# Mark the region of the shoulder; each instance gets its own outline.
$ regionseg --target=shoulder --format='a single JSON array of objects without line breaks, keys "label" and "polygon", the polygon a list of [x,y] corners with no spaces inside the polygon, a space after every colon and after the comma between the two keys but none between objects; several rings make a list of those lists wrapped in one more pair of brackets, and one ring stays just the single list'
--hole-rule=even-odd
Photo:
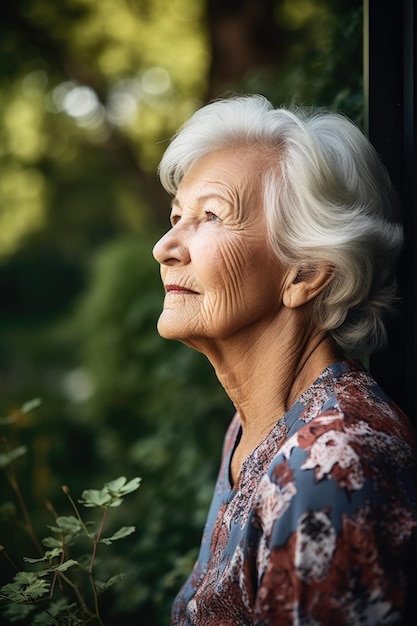
[{"label": "shoulder", "polygon": [[290,449],[299,448],[310,454],[318,445],[337,462],[337,453],[343,452],[344,444],[367,455],[384,453],[389,449],[391,453],[389,457],[399,448],[412,458],[417,459],[417,440],[416,433],[409,420],[402,412],[386,395],[370,374],[356,361],[344,361],[328,368],[315,382],[300,399],[301,409],[298,414],[298,418],[289,431],[289,440],[280,452],[287,456]]},{"label": "shoulder", "polygon": [[339,531],[343,520],[367,515],[371,519],[389,519],[393,528],[398,527],[401,518],[412,520],[412,524],[417,525],[417,445],[412,427],[401,411],[390,402],[367,372],[360,370],[354,373],[349,371],[332,382],[331,392],[321,394],[323,400],[319,410],[311,410],[311,402],[306,405],[288,439],[271,462],[267,472],[260,483],[255,502],[255,515],[261,527],[272,530],[272,523],[286,536],[289,529],[294,530],[301,521],[312,515],[329,516]]}]

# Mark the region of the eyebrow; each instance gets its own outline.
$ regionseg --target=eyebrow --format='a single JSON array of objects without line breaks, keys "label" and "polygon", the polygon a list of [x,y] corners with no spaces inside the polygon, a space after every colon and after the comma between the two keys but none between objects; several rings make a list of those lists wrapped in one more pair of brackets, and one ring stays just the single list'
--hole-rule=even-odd
[{"label": "eyebrow", "polygon": [[[223,195],[215,193],[209,193],[211,194],[200,195],[196,200],[196,206],[204,205],[208,201],[215,199],[219,200],[224,203],[232,207],[232,203],[223,196]],[[174,197],[171,204],[171,207],[176,207],[181,208],[181,205],[177,197]]]}]

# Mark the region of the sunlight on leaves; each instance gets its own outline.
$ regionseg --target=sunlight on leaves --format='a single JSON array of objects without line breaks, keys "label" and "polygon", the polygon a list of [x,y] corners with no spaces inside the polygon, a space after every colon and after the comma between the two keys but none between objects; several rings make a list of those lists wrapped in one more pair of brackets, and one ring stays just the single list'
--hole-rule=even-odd
[{"label": "sunlight on leaves", "polygon": [[126,495],[136,490],[140,485],[141,479],[137,477],[127,483],[125,477],[121,477],[116,480],[106,483],[104,487],[100,490],[96,490],[92,489],[84,490],[78,502],[86,507],[103,507],[101,508],[118,507],[123,501],[122,496]]},{"label": "sunlight on leaves", "polygon": [[127,482],[127,479],[125,477],[121,477],[113,481],[106,483],[105,487],[109,492],[117,497],[131,493],[139,488],[141,482],[141,478],[137,477]]},{"label": "sunlight on leaves", "polygon": [[3,166],[0,172],[0,199],[2,207],[0,213],[0,254],[6,254],[15,247],[25,235],[43,224],[45,215],[46,182],[42,173],[36,169],[11,163]]}]

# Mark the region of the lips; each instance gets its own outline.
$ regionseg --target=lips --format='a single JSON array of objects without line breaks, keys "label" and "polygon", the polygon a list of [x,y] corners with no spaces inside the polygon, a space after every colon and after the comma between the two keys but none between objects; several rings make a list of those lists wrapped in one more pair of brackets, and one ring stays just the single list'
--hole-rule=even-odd
[{"label": "lips", "polygon": [[166,284],[165,287],[165,292],[171,294],[197,294],[198,292],[192,290],[180,285],[172,284]]}]

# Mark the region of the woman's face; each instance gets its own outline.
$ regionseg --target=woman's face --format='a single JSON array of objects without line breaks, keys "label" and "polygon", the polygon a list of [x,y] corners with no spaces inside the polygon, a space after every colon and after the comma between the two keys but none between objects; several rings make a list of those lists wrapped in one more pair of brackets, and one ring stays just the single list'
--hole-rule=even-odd
[{"label": "woman's face", "polygon": [[161,266],[161,276],[166,292],[163,310],[158,322],[158,331],[164,338],[177,339],[200,349],[206,340],[221,340],[242,336],[256,327],[260,328],[274,318],[281,306],[281,293],[284,271],[269,246],[262,197],[262,173],[267,163],[267,156],[261,151],[242,148],[212,152],[198,160],[184,176],[172,205],[171,228],[154,247],[154,256]]}]

